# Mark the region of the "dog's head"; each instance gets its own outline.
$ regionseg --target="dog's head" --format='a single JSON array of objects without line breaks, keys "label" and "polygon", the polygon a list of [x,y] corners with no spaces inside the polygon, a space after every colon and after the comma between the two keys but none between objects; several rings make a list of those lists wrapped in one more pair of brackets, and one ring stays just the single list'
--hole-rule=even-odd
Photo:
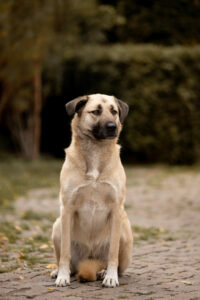
[{"label": "dog's head", "polygon": [[117,138],[119,134],[121,129],[121,125],[126,117],[128,113],[128,105],[115,97],[101,94],[94,94],[92,95],[79,97],[71,101],[66,104],[66,108],[68,115],[72,116],[74,114],[77,121],[77,125],[82,134],[86,135],[94,139],[100,140],[107,139],[112,139]]}]

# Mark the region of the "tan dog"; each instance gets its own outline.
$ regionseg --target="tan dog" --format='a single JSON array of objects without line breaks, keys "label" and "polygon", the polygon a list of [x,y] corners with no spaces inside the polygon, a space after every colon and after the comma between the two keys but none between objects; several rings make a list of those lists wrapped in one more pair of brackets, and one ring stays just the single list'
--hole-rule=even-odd
[{"label": "tan dog", "polygon": [[[67,103],[66,108],[69,115],[75,115],[72,121],[72,140],[70,145],[66,152],[66,158],[61,173],[60,179],[61,183],[60,196],[60,216],[53,225],[53,239],[58,265],[58,270],[53,271],[51,275],[53,278],[57,277],[56,282],[56,286],[65,286],[70,284],[70,272],[77,273],[76,277],[82,281],[94,281],[98,275],[104,278],[102,285],[108,287],[114,287],[118,285],[118,270],[120,274],[131,264],[132,254],[133,238],[130,223],[124,210],[125,190],[126,176],[119,156],[120,148],[117,142],[121,129],[121,125],[128,113],[128,105],[114,97],[100,94],[95,94],[88,96],[80,97]],[[106,268],[105,272],[102,270]]]}]

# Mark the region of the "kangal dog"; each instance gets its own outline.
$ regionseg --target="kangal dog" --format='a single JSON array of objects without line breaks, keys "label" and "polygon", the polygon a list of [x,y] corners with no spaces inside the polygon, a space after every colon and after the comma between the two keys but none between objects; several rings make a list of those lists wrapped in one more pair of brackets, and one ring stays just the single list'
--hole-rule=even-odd
[{"label": "kangal dog", "polygon": [[67,112],[70,116],[74,115],[71,126],[72,128],[72,140],[70,145],[66,150],[66,158],[61,171],[60,180],[61,184],[60,195],[60,216],[54,223],[52,236],[58,265],[58,269],[54,270],[51,274],[52,278],[56,278],[56,286],[66,286],[70,284],[70,273],[75,275],[81,281],[94,281],[98,279],[102,279],[102,285],[106,287],[115,287],[119,285],[118,278],[118,273],[121,274],[131,264],[133,240],[131,226],[124,208],[126,176],[120,158],[120,147],[117,142],[122,126],[124,120],[128,113],[128,105],[115,97],[101,94],[95,94],[87,96],[79,97],[67,103],[66,108]]}]

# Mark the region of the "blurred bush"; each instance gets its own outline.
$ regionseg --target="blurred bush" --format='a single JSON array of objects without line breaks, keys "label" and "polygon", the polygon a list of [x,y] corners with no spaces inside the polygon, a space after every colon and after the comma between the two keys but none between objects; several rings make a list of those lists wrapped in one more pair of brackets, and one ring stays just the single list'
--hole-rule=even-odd
[{"label": "blurred bush", "polygon": [[151,45],[115,45],[110,47],[104,46],[83,47],[66,55],[65,59],[63,91],[69,98],[72,94],[76,95],[94,93],[98,92],[115,95],[128,103],[130,107],[130,112],[121,138],[121,142],[124,147],[123,153],[131,158],[132,161],[149,162],[166,162],[172,164],[194,163],[199,158],[200,136],[200,91],[199,87],[200,75],[200,46],[190,47],[179,46],[167,47]]},{"label": "blurred bush", "polygon": [[166,45],[173,45],[177,44],[186,45],[194,45],[200,43],[200,23],[199,19],[200,11],[200,0],[180,0],[172,1],[164,0],[160,1],[150,0],[146,1],[146,0],[101,0],[101,3],[106,4],[112,4],[121,18],[121,22],[115,25],[115,27],[111,30],[107,30],[107,35],[109,42],[115,42],[152,43]]},{"label": "blurred bush", "polygon": [[[152,162],[161,161],[172,163],[192,163],[198,160],[199,136],[199,64],[200,24],[199,20],[200,0],[155,1],[135,0],[83,0],[39,0],[35,1],[19,0],[0,0],[0,151],[17,150],[25,157],[32,159],[38,157],[41,151],[55,154],[65,147],[64,140],[69,127],[62,125],[67,123],[64,107],[65,102],[79,95],[97,92],[112,94],[122,98],[130,104],[130,114],[125,126],[121,141],[124,146],[124,153],[134,161]],[[66,144],[70,139],[70,134],[68,134]]]}]

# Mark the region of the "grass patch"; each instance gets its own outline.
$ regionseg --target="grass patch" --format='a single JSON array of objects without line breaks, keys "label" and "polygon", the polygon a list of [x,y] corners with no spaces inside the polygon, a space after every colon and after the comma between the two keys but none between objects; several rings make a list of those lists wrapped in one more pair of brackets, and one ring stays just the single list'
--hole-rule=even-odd
[{"label": "grass patch", "polygon": [[125,204],[124,206],[125,210],[131,209],[132,207],[132,205],[130,204]]},{"label": "grass patch", "polygon": [[35,236],[30,239],[26,239],[24,242],[25,246],[23,250],[20,249],[20,251],[27,253],[33,252],[37,250],[37,251],[44,250],[39,248],[42,244],[48,244],[48,246],[51,242],[50,236],[46,237],[48,236],[41,235],[39,234]]},{"label": "grass patch", "polygon": [[21,217],[24,220],[39,220],[37,221],[45,219],[51,222],[54,222],[56,217],[55,217],[53,213],[39,213],[32,210],[28,210],[24,212]]},{"label": "grass patch", "polygon": [[[0,273],[5,273],[10,272],[19,268],[21,268],[24,263],[26,263],[29,268],[33,267],[37,264],[47,264],[48,262],[48,261],[45,257],[40,254],[33,254],[29,252],[30,253],[26,253],[23,258],[20,262],[12,262],[12,265],[7,265],[6,262],[9,262],[5,260],[5,264],[3,264],[3,260],[1,261],[0,266]],[[22,252],[25,253],[25,252],[26,251]]]},{"label": "grass patch", "polygon": [[166,231],[164,228],[150,227],[146,227],[134,226],[132,227],[133,231],[134,239],[137,243],[137,241],[142,241],[157,240],[161,239],[170,241],[169,236],[165,236],[170,232]]},{"label": "grass patch", "polygon": [[34,241],[40,243],[48,243],[49,242],[49,238],[46,237],[42,235],[37,235],[34,237]]},{"label": "grass patch", "polygon": [[21,228],[24,230],[30,230],[30,226],[26,223],[22,223],[24,224],[21,224]]},{"label": "grass patch", "polygon": [[15,270],[21,266],[17,263],[13,263],[15,264],[12,264],[12,266],[8,266],[10,267],[4,265],[0,265],[0,273],[5,273],[10,272],[14,270]]},{"label": "grass patch", "polygon": [[8,254],[3,254],[2,252],[0,260],[2,262],[8,262],[9,261],[9,257]]},{"label": "grass patch", "polygon": [[20,158],[13,157],[9,157],[0,158],[0,209],[12,209],[12,200],[22,195],[26,194],[28,190],[35,188],[48,187],[59,187],[59,175],[62,163],[62,160],[58,160],[51,158],[47,158],[43,157],[37,160],[31,161]]},{"label": "grass patch", "polygon": [[157,239],[160,233],[159,228],[151,227],[146,228],[144,227],[137,226],[133,226],[133,231],[135,239],[136,240],[146,240],[144,241],[151,239]]},{"label": "grass patch", "polygon": [[38,255],[27,255],[27,257],[26,255],[24,259],[27,263],[28,267],[32,267],[37,264],[45,264],[49,262],[45,259],[45,258]]},{"label": "grass patch", "polygon": [[18,252],[21,252],[25,254],[26,257],[26,254],[30,254],[31,252],[35,252],[37,250],[38,246],[36,246],[36,245],[32,243],[32,244],[27,243],[25,247],[21,248],[23,247],[18,247]]},{"label": "grass patch", "polygon": [[[153,164],[139,165],[126,165],[125,168],[126,173],[127,177],[127,187],[142,185],[143,181],[141,183],[141,179],[144,178],[146,187],[150,187],[161,188],[163,183],[166,178],[175,175],[194,174],[198,174],[200,171],[200,165],[199,163],[191,166],[171,166],[163,164],[157,164],[151,165]],[[154,176],[152,177],[148,177],[147,175],[153,172]]]},{"label": "grass patch", "polygon": [[17,239],[18,241],[20,234],[21,236],[21,232],[16,229],[14,224],[11,222],[1,222],[0,225],[0,242],[1,244],[1,240],[6,237],[7,238],[8,238],[9,243],[14,244],[12,243],[16,243]]},{"label": "grass patch", "polygon": [[41,230],[44,232],[49,232],[50,231],[51,233],[52,229],[52,223],[50,224],[42,224],[41,226]]}]

